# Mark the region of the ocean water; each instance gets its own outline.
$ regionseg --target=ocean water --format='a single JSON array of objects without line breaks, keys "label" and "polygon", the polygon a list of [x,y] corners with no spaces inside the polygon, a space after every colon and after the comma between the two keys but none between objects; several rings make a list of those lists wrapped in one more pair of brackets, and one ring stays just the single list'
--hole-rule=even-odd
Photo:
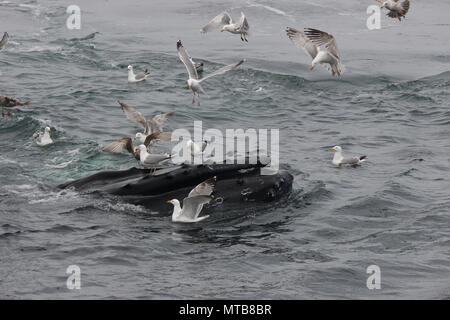
[{"label": "ocean water", "polygon": [[[366,29],[367,7],[375,1],[294,1],[157,1],[76,1],[81,9],[81,30],[68,30],[66,8],[73,3],[64,0],[0,1],[0,32],[9,31],[10,43],[0,54],[0,93],[34,102],[32,106],[15,109],[10,117],[0,118],[0,299],[92,299],[115,298],[148,299],[217,299],[357,299],[450,299],[450,184],[449,180],[450,128],[450,51],[448,15],[450,4],[447,0],[411,1],[411,10],[401,23],[381,15],[381,30]],[[110,155],[101,151],[106,144],[120,137],[134,135],[137,128],[122,115],[118,98],[148,115],[168,111],[176,112],[165,128],[193,128],[193,121],[202,120],[204,128],[280,128],[280,162],[295,178],[291,196],[262,210],[232,211],[227,219],[208,219],[204,223],[191,225],[173,224],[168,217],[151,214],[151,210],[117,201],[106,200],[55,188],[58,184],[106,169],[124,169],[137,165],[129,155]],[[346,73],[338,80],[321,68],[309,71],[310,59],[290,42],[284,31],[286,26],[297,28],[312,27],[331,32],[337,39]],[[191,104],[185,68],[177,57],[176,40],[180,39],[194,58],[205,63],[205,74],[243,58],[247,60],[240,68],[204,83],[209,98],[203,98],[201,108]],[[215,32],[202,36],[198,29],[225,8],[235,18],[244,10],[251,26],[249,43],[242,43],[237,35]],[[347,154],[367,154],[368,161],[358,168],[334,168],[330,146],[341,145]],[[34,144],[33,134],[47,125],[52,126],[55,143],[42,149]],[[144,83],[128,85],[126,67],[131,64],[138,70],[149,69],[152,76]],[[81,290],[68,290],[66,269],[72,264],[81,268]],[[368,290],[366,268],[376,264],[381,269],[381,290]],[[167,151],[167,145],[157,144],[159,151]]]}]

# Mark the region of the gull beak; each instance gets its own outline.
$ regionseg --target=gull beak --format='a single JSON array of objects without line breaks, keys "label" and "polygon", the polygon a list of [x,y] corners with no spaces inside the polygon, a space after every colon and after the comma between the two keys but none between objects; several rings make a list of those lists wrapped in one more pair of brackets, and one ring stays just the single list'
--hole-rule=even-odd
[{"label": "gull beak", "polygon": [[167,203],[172,204],[172,201],[170,200],[168,200]]},{"label": "gull beak", "polygon": [[332,147],[328,150],[330,150],[334,151],[335,149],[336,148]]},{"label": "gull beak", "polygon": [[316,66],[312,66],[311,65],[310,70],[313,70],[315,67]]},{"label": "gull beak", "polygon": [[191,85],[188,85],[188,88],[191,89]]}]

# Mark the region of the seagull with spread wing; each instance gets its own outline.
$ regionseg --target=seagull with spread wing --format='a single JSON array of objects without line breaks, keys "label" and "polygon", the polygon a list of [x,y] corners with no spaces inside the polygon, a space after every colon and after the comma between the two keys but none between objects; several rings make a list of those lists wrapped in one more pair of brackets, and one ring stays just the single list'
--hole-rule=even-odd
[{"label": "seagull with spread wing", "polygon": [[191,190],[187,197],[183,199],[183,206],[182,209],[179,200],[173,199],[166,202],[173,204],[174,208],[172,216],[172,222],[183,222],[187,223],[198,222],[203,220],[209,217],[208,215],[200,217],[199,216],[203,207],[203,205],[209,203],[212,199],[211,195],[215,188],[217,180],[216,176],[201,183]]},{"label": "seagull with spread wing", "polygon": [[[134,156],[137,161],[140,161],[140,150],[133,146],[132,138],[128,137],[124,137],[115,141],[103,148],[103,150],[111,153],[118,154],[125,150]],[[162,133],[153,133],[147,136],[143,144],[146,148],[155,140],[159,140],[158,136]]]},{"label": "seagull with spread wing", "polygon": [[[308,28],[303,32],[287,26],[286,31],[287,35],[295,46],[304,50],[313,58],[310,70],[313,70],[317,64],[321,64],[327,66],[333,76],[340,76],[342,72],[340,52],[337,46],[335,38],[331,34],[315,29]],[[323,45],[327,49],[325,50],[321,49]]]},{"label": "seagull with spread wing", "polygon": [[250,28],[246,17],[242,11],[241,13],[241,17],[239,21],[235,23],[227,12],[222,12],[214,18],[206,25],[201,29],[201,33],[206,33],[215,29],[220,29],[221,32],[227,31],[233,34],[240,34],[241,40],[248,42],[247,37],[249,34],[249,30]]},{"label": "seagull with spread wing", "polygon": [[[177,49],[180,60],[184,63],[189,75],[188,83],[188,87],[192,90],[193,96],[192,103],[194,103],[196,94],[199,100],[201,94],[206,95],[206,93],[203,89],[201,85],[202,82],[212,77],[223,74],[236,68],[242,64],[245,60],[242,60],[235,64],[230,65],[223,67],[208,75],[200,79],[199,80],[198,74],[192,59],[183,46],[180,39],[177,42]],[[198,101],[198,106],[200,106],[200,101]]]},{"label": "seagull with spread wing", "polygon": [[148,136],[153,133],[159,133],[151,140],[171,141],[171,132],[163,132],[162,129],[164,124],[173,114],[173,112],[166,113],[157,115],[152,118],[148,120],[138,111],[124,103],[118,101],[124,113],[128,119],[135,122],[140,125],[144,128],[144,133],[136,133],[134,139],[139,141],[141,145],[144,144]]},{"label": "seagull with spread wing", "polygon": [[398,18],[400,22],[402,17],[405,18],[405,16],[409,9],[410,5],[410,1],[408,0],[401,2],[398,0],[376,0],[381,4],[381,8],[385,8],[389,10],[388,16],[392,18]]}]

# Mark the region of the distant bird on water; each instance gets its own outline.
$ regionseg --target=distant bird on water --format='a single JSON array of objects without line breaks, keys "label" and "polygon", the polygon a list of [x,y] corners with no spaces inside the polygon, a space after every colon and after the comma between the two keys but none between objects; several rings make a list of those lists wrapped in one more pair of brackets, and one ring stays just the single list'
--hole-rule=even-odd
[{"label": "distant bird on water", "polygon": [[339,146],[335,146],[329,149],[333,151],[335,151],[332,163],[337,166],[344,165],[358,165],[362,163],[368,157],[364,156],[344,157],[342,154],[342,148]]},{"label": "distant bird on water", "polygon": [[137,74],[135,74],[132,66],[130,64],[128,67],[128,82],[131,83],[135,83],[143,81],[148,77],[150,73],[149,72],[146,68],[144,72],[141,72]]}]

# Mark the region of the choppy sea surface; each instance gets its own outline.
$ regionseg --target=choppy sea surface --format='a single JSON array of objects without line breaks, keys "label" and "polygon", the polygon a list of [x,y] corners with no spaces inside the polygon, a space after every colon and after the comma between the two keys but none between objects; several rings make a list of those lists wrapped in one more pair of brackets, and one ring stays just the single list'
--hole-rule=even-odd
[{"label": "choppy sea surface", "polygon": [[[11,117],[0,118],[0,299],[101,299],[105,298],[166,299],[245,299],[387,299],[450,299],[450,184],[449,180],[450,128],[450,55],[448,1],[412,1],[406,20],[401,22],[381,16],[381,30],[366,29],[367,7],[375,1],[293,1],[159,1],[76,1],[81,9],[81,30],[68,30],[66,25],[68,1],[0,1],[0,33],[8,31],[12,39],[0,55],[0,93],[34,102],[32,106],[14,109]],[[166,129],[193,128],[193,120],[203,120],[203,128],[280,128],[280,161],[295,177],[292,195],[265,210],[232,212],[228,218],[190,225],[172,223],[170,217],[155,215],[149,209],[54,188],[57,184],[108,169],[124,169],[137,165],[130,156],[105,154],[101,148],[118,137],[134,135],[138,128],[125,118],[116,102],[119,98],[147,115],[171,111],[175,112]],[[331,32],[338,41],[346,73],[338,80],[321,68],[309,71],[310,58],[291,44],[284,31],[286,25],[297,28],[312,27]],[[243,58],[247,60],[239,69],[209,80],[204,86],[210,98],[203,98],[201,107],[192,106],[186,71],[175,50],[179,38],[192,56],[205,64],[205,74]],[[236,17],[244,10],[251,27],[250,43],[242,43],[238,36],[217,32],[201,36],[199,28],[224,9]],[[341,145],[347,154],[367,154],[368,161],[358,168],[334,168],[330,146]],[[145,83],[127,84],[127,67],[130,63],[138,70],[148,68],[152,74]],[[81,267],[81,290],[68,290],[66,268],[72,264]],[[48,125],[53,129],[54,144],[41,148],[34,143],[33,134]],[[366,268],[376,264],[381,270],[381,290],[368,290]],[[166,144],[157,144],[158,151],[167,151]]]}]

